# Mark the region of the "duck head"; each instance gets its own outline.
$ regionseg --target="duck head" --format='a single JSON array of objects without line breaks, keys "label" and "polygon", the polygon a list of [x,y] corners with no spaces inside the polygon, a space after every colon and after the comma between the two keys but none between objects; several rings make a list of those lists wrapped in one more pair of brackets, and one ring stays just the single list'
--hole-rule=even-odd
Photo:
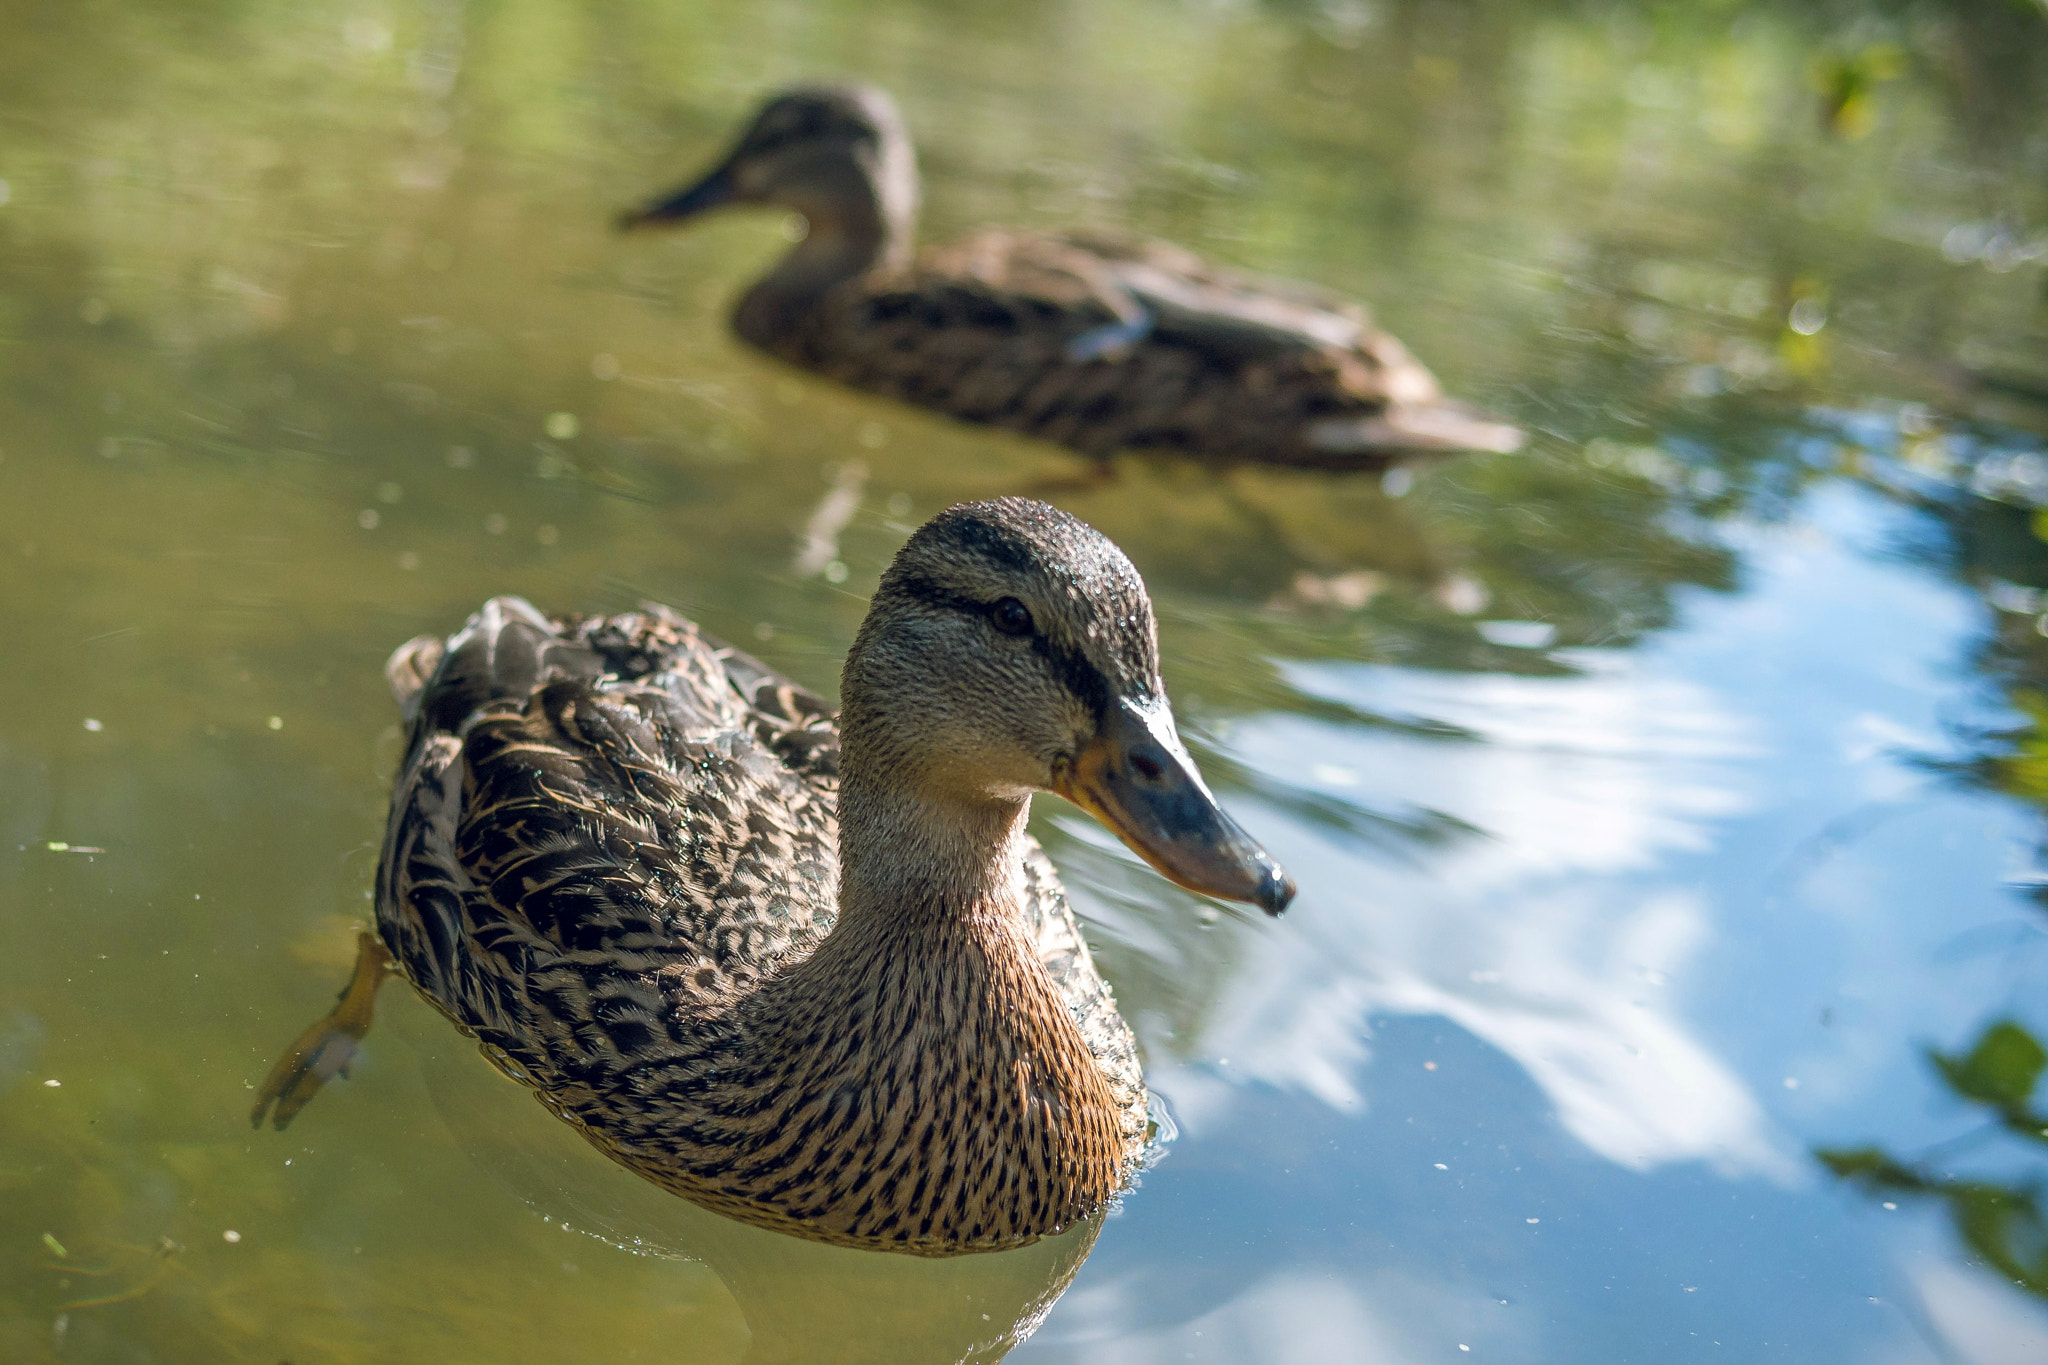
[{"label": "duck head", "polygon": [[893,100],[878,88],[862,85],[805,85],[771,96],[724,158],[691,184],[621,216],[620,227],[630,229],[682,222],[719,207],[736,204],[776,205],[803,215],[814,237],[869,237],[892,246],[907,244],[918,206],[918,181],[913,148]]},{"label": "duck head", "polygon": [[1296,888],[1271,857],[1220,808],[1179,739],[1160,675],[1155,619],[1144,585],[1125,555],[1101,533],[1054,507],[1026,499],[1008,498],[950,508],[917,531],[885,573],[845,666],[842,685],[843,820],[852,821],[860,787],[882,781],[934,808],[1020,808],[1035,791],[1053,791],[1089,811],[1159,872],[1188,889],[1282,913]]}]

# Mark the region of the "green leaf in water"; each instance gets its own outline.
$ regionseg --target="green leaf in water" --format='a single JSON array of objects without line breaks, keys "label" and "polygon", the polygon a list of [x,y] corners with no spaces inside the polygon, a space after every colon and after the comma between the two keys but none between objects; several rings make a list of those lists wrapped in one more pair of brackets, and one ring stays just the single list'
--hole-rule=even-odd
[{"label": "green leaf in water", "polygon": [[1919,1174],[1875,1146],[1853,1149],[1816,1149],[1815,1156],[1838,1177],[1859,1182],[1871,1187],[1915,1191],[1927,1189],[1927,1183]]},{"label": "green leaf in water", "polygon": [[2048,1068],[2048,1051],[2027,1031],[2008,1019],[1990,1026],[1967,1056],[1959,1057],[1931,1051],[1930,1058],[1956,1091],[1966,1097],[2006,1109],[2015,1109],[2025,1104],[2044,1068]]}]

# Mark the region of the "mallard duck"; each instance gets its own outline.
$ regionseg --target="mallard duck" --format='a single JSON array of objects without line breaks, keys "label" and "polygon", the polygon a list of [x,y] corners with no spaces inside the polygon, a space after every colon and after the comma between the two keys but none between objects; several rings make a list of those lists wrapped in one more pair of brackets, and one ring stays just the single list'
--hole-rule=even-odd
[{"label": "mallard duck", "polygon": [[284,1126],[352,1057],[389,962],[509,1074],[605,1153],[672,1192],[743,1221],[829,1243],[939,1255],[1017,1246],[1062,1230],[1104,1206],[1130,1176],[1147,1136],[1147,1100],[1135,1043],[1088,951],[1053,868],[1025,827],[1033,792],[1055,791],[1091,812],[1157,869],[1182,886],[1282,912],[1294,884],[1217,805],[1178,738],[1160,675],[1153,612],[1139,575],[1109,539],[1050,505],[1006,499],[950,508],[913,535],[884,574],[844,667],[838,723],[822,700],[658,605],[623,615],[550,619],[513,597],[492,600],[448,640],[426,635],[399,648],[387,671],[411,728],[376,880],[376,930],[336,1011],[304,1034],[261,1085],[252,1120]]},{"label": "mallard duck", "polygon": [[770,204],[801,213],[807,232],[772,271],[746,291],[732,316],[736,334],[760,350],[858,388],[1057,442],[1101,461],[1124,449],[1174,452],[1207,460],[1366,470],[1416,452],[1513,451],[1523,434],[1445,401],[1434,377],[1392,336],[1371,326],[1364,309],[1301,285],[1232,275],[1175,246],[1093,233],[1041,234],[990,228],[912,260],[919,185],[912,144],[891,98],[868,86],[803,86],[770,98],[725,158],[690,186],[621,217],[627,229],[680,222],[727,204]]}]

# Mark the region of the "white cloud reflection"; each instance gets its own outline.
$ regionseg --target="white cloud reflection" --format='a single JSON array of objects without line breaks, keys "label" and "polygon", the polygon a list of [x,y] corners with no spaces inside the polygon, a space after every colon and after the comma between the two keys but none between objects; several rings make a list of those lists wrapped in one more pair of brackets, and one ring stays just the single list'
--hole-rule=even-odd
[{"label": "white cloud reflection", "polygon": [[1318,755],[1305,783],[1377,810],[1423,807],[1455,816],[1483,832],[1428,849],[1411,863],[1272,821],[1257,830],[1308,891],[1279,931],[1249,937],[1199,1050],[1229,1066],[1183,1070],[1161,1079],[1187,1121],[1199,1125],[1228,1101],[1228,1077],[1306,1090],[1339,1107],[1357,1106],[1370,1017],[1387,1014],[1444,1015],[1512,1057],[1546,1093],[1564,1127],[1596,1153],[1635,1170],[1687,1159],[1792,1180],[1800,1168],[1742,1080],[1694,1035],[1678,1005],[1685,971],[1711,930],[1702,897],[1664,869],[1672,856],[1708,850],[1718,823],[1752,808],[1745,761],[1758,752],[1747,728],[1702,685],[1663,673],[1653,656],[1587,650],[1570,656],[1581,675],[1558,678],[1433,673],[1365,665],[1294,666],[1291,681],[1304,691],[1388,713],[1449,722],[1480,737],[1471,744],[1333,727],[1273,716],[1240,725],[1230,747],[1266,773],[1300,773],[1299,754]]},{"label": "white cloud reflection", "polygon": [[1375,1365],[1397,1365],[1464,1357],[1476,1351],[1478,1359],[1529,1358],[1528,1328],[1491,1299],[1407,1274],[1380,1272],[1364,1277],[1292,1269],[1276,1273],[1204,1314],[1136,1338],[1122,1334],[1122,1325],[1144,1317],[1143,1306],[1131,1302],[1134,1286],[1114,1281],[1077,1287],[1060,1305],[1067,1341],[1115,1339],[1115,1359],[1121,1365],[1192,1361],[1202,1365],[1327,1365],[1331,1362],[1368,1361]]},{"label": "white cloud reflection", "polygon": [[[1926,1261],[1906,1269],[1922,1313],[1922,1334],[1939,1347],[1939,1358],[1950,1365],[2037,1365],[2048,1360],[2048,1307],[1983,1269]],[[1928,1352],[1908,1348],[1894,1360],[1928,1360]]]}]

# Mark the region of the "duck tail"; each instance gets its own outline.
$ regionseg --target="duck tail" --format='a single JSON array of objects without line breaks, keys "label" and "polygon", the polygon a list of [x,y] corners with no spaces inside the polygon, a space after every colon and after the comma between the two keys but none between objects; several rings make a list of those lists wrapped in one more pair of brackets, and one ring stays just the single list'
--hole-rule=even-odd
[{"label": "duck tail", "polygon": [[417,718],[419,698],[433,677],[446,652],[446,641],[438,635],[423,634],[404,643],[395,650],[385,664],[385,678],[408,725]]},{"label": "duck tail", "polygon": [[1429,404],[1392,404],[1378,413],[1363,417],[1330,419],[1310,424],[1304,433],[1308,450],[1334,466],[1363,457],[1391,458],[1403,455],[1478,452],[1507,454],[1521,449],[1527,435],[1515,426],[1490,419],[1452,403]]},{"label": "duck tail", "polygon": [[526,699],[539,683],[561,676],[594,678],[604,671],[600,659],[586,644],[566,636],[558,626],[521,598],[501,595],[486,602],[459,631],[444,642],[425,635],[399,647],[386,665],[386,677],[408,719],[434,730],[458,731],[480,708],[498,699]]}]

